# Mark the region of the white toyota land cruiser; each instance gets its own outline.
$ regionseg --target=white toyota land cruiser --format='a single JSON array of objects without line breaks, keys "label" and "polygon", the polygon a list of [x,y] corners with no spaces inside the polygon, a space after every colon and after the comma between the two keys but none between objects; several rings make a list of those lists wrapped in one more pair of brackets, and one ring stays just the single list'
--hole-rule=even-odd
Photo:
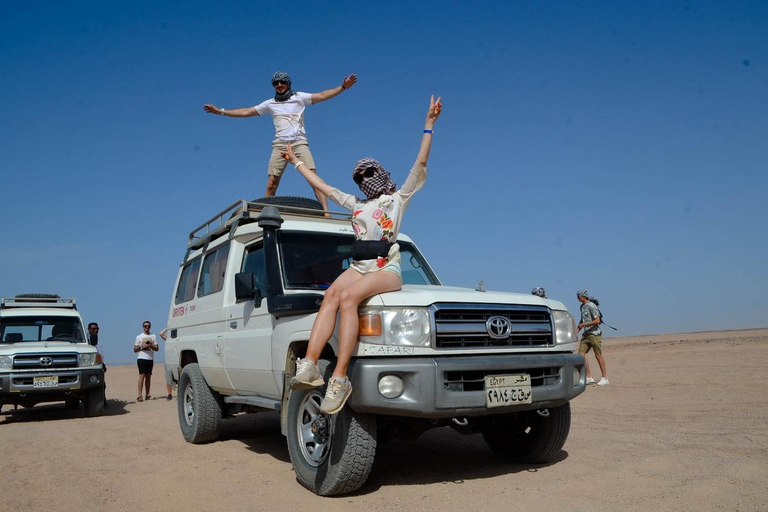
[{"label": "white toyota land cruiser", "polygon": [[[217,439],[222,419],[243,412],[279,411],[297,481],[320,496],[352,492],[365,483],[373,464],[377,441],[397,436],[414,438],[433,426],[450,426],[462,433],[481,433],[492,450],[504,459],[528,463],[544,463],[561,451],[570,430],[570,400],[585,390],[584,359],[576,353],[575,322],[562,303],[529,295],[481,291],[443,286],[411,239],[402,233],[399,237],[403,283],[402,290],[374,296],[361,306],[359,341],[348,372],[355,389],[343,410],[329,417],[318,410],[325,388],[292,392],[287,384],[295,372],[295,359],[302,357],[325,289],[349,266],[353,234],[347,214],[324,216],[315,200],[285,197],[237,202],[190,233],[187,250],[179,272],[169,314],[165,359],[179,385],[178,413],[182,433],[187,442],[202,443]],[[334,334],[319,364],[328,382],[338,344]]]},{"label": "white toyota land cruiser", "polygon": [[38,403],[65,401],[67,408],[78,408],[81,400],[84,404],[86,417],[97,416],[102,413],[104,402],[104,373],[101,357],[94,346],[88,343],[80,314],[76,309],[75,300],[48,294],[26,294],[2,299],[0,306],[0,404],[12,404],[16,406],[31,407]]}]

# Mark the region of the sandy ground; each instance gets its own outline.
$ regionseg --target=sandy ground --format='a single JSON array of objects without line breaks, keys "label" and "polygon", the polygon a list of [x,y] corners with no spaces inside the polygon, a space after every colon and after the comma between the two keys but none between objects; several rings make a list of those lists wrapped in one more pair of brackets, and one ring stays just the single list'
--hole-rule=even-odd
[{"label": "sandy ground", "polygon": [[224,422],[221,440],[207,445],[187,445],[179,431],[176,401],[166,402],[162,372],[154,376],[153,393],[162,399],[136,403],[136,367],[112,367],[107,374],[109,406],[106,416],[89,419],[56,403],[12,412],[5,406],[0,417],[0,510],[158,510],[430,510],[667,511],[709,510],[768,511],[768,329],[618,338],[605,340],[605,353],[611,385],[604,387],[591,386],[574,401],[571,434],[560,457],[546,466],[513,465],[497,461],[479,436],[462,436],[447,428],[431,430],[415,442],[393,441],[382,445],[369,482],[354,495],[320,499],[296,483],[276,413],[246,415]]}]

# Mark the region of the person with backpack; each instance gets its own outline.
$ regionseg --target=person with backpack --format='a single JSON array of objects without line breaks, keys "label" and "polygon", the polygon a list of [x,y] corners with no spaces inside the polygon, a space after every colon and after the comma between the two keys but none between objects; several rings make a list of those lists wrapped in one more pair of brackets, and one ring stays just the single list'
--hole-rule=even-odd
[{"label": "person with backpack", "polygon": [[586,383],[589,384],[595,383],[586,356],[590,349],[593,350],[601,371],[602,376],[596,385],[603,386],[609,384],[607,377],[606,365],[602,353],[601,345],[602,341],[601,318],[597,300],[589,296],[587,290],[581,290],[577,292],[577,298],[581,304],[580,308],[581,314],[581,321],[578,325],[578,330],[584,329],[579,347],[579,354],[585,357],[586,376],[587,374]]}]

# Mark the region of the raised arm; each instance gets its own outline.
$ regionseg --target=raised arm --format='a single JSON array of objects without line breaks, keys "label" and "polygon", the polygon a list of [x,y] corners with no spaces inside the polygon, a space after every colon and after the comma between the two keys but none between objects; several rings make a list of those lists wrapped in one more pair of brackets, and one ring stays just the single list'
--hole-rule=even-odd
[{"label": "raised arm", "polygon": [[229,109],[219,108],[211,104],[207,104],[202,108],[208,113],[225,116],[232,117],[251,117],[259,115],[255,107],[248,107],[233,109]]},{"label": "raised arm", "polygon": [[442,107],[441,98],[439,96],[436,102],[433,95],[431,94],[430,105],[425,122],[424,131],[419,151],[417,157],[417,161],[421,164],[426,167],[432,143],[434,125],[440,115]]},{"label": "raised arm", "polygon": [[[327,184],[314,172],[309,169],[307,165],[302,162],[295,168],[300,172],[313,188],[328,196],[333,188]],[[286,146],[286,151],[281,153],[282,157],[289,162],[294,165],[300,161],[293,152],[293,150],[289,142]]]},{"label": "raised arm", "polygon": [[344,91],[352,87],[357,81],[357,76],[353,73],[343,79],[342,84],[334,88],[317,93],[313,93],[311,97],[312,104],[314,104],[336,97]]}]

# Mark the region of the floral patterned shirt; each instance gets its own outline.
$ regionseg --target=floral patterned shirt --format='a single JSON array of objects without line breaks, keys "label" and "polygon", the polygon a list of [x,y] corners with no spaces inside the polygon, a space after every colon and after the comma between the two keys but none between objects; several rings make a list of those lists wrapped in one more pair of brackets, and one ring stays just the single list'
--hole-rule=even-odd
[{"label": "floral patterned shirt", "polygon": [[[583,323],[587,323],[599,317],[599,309],[593,302],[589,301],[581,305],[580,309],[581,313],[581,319]],[[602,331],[598,323],[598,325],[589,326],[584,329],[584,333],[587,334],[601,337]]]},{"label": "floral patterned shirt", "polygon": [[392,195],[383,195],[374,200],[363,201],[352,195],[344,193],[335,188],[331,190],[328,197],[341,206],[353,212],[352,217],[352,226],[357,240],[385,240],[394,242],[386,259],[381,257],[375,260],[353,261],[352,267],[363,273],[380,269],[389,264],[400,263],[399,245],[395,243],[399,232],[403,215],[409,204],[413,194],[424,186],[426,179],[426,167],[417,162],[415,162],[403,186]]}]

